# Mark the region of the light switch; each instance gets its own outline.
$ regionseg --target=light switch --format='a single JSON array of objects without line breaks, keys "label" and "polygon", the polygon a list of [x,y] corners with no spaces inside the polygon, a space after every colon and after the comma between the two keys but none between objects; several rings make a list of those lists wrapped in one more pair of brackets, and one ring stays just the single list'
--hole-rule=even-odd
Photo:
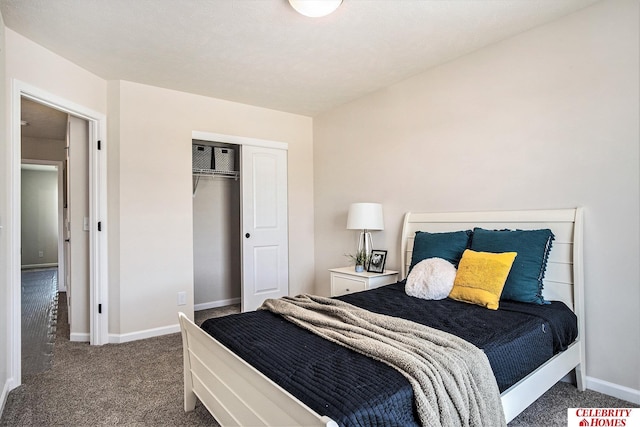
[{"label": "light switch", "polygon": [[89,219],[88,217],[84,217],[83,220],[83,229],[84,231],[88,231],[90,230]]},{"label": "light switch", "polygon": [[186,292],[178,292],[178,305],[180,306],[182,305],[186,305]]}]

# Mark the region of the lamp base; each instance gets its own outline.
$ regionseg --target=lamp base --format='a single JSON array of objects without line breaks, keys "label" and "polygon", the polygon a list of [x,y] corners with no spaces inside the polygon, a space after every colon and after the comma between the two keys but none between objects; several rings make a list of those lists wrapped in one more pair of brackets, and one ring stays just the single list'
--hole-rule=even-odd
[{"label": "lamp base", "polygon": [[369,258],[373,249],[372,241],[372,237],[370,232],[364,229],[360,234],[359,238],[358,247],[358,253],[364,251],[367,256],[367,260]]}]

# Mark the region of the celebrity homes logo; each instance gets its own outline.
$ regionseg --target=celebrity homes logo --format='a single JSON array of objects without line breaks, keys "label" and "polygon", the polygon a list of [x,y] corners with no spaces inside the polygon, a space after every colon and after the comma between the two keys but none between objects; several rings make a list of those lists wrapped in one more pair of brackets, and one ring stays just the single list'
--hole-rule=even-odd
[{"label": "celebrity homes logo", "polygon": [[640,427],[640,408],[623,408],[568,408],[568,427]]}]

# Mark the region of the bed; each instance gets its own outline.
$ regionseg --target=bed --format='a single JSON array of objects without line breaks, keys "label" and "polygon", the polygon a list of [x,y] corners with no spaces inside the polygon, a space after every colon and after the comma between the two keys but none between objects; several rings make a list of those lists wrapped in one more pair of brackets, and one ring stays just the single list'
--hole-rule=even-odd
[{"label": "bed", "polygon": [[[582,251],[582,209],[561,210],[439,213],[406,213],[401,238],[401,277],[405,277],[412,265],[415,232],[443,233],[480,227],[487,230],[527,230],[550,229],[556,237],[547,263],[543,292],[546,300],[560,301],[574,312],[578,331],[576,339],[564,346],[562,350],[513,383],[503,382],[500,396],[506,422],[512,419],[558,381],[574,370],[578,389],[584,390],[584,341]],[[260,360],[270,360],[266,353],[259,352],[253,363],[258,369],[236,354],[243,352],[241,347],[231,351],[225,337],[215,339],[191,322],[184,314],[180,314],[184,356],[184,403],[186,411],[193,410],[198,398],[221,425],[316,425],[335,426],[336,422],[323,414],[327,412],[311,403],[307,404],[293,394],[300,396],[295,383],[282,386],[273,380],[274,376],[263,374],[264,366],[260,366]],[[392,299],[394,294],[400,296],[404,282],[375,290],[386,299]],[[368,298],[368,292],[348,295],[341,299],[350,303],[371,304],[357,300]],[[257,314],[242,315],[241,319],[247,319]],[[341,351],[327,350],[333,354]],[[245,339],[252,339],[250,332]]]}]

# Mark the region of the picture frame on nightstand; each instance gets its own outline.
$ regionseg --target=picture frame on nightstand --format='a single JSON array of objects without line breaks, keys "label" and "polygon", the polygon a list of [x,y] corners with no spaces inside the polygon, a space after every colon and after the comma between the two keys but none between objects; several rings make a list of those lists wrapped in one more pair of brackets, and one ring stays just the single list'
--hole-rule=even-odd
[{"label": "picture frame on nightstand", "polygon": [[384,273],[384,267],[386,262],[387,250],[372,250],[369,263],[367,270],[368,272],[379,273]]}]

